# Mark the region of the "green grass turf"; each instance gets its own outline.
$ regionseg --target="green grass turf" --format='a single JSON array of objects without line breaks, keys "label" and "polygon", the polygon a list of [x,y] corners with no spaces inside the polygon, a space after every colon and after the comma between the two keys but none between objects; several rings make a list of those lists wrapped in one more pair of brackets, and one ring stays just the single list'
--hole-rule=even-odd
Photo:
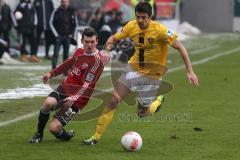
[{"label": "green grass turf", "polygon": [[[189,85],[186,79],[185,71],[181,70],[167,74],[165,80],[173,83],[175,87],[174,91],[166,95],[167,98],[161,111],[154,116],[147,119],[138,119],[135,115],[136,109],[125,104],[121,103],[112,123],[108,128],[100,142],[95,146],[84,146],[80,144],[80,140],[90,137],[95,130],[96,120],[84,122],[72,121],[66,128],[75,130],[77,134],[70,142],[58,142],[46,129],[43,143],[36,145],[30,145],[27,142],[34,132],[36,127],[37,117],[32,118],[9,125],[0,127],[0,160],[25,159],[69,159],[132,159],[195,160],[217,160],[222,159],[236,160],[240,158],[239,147],[240,142],[239,107],[240,102],[239,95],[240,86],[239,65],[240,54],[236,53],[230,55],[224,56],[200,65],[194,66],[195,71],[199,75],[200,83],[200,88],[195,88]],[[197,49],[207,45],[207,41],[211,45],[219,44],[220,48],[196,55],[191,55],[191,59],[197,60],[238,47],[240,37],[225,35],[209,37],[203,36],[191,41],[186,42],[187,47],[193,45]],[[10,100],[1,100],[0,105],[0,110],[5,111],[0,113],[0,121],[4,121],[29,112],[36,111],[42,102],[43,98],[32,98],[34,99]],[[143,146],[141,152],[124,152],[120,145],[121,136],[126,132],[132,130],[136,131],[140,133],[143,139]],[[178,57],[172,49],[169,57],[175,64],[169,64],[169,68],[182,65],[181,61],[173,61]],[[203,131],[194,131],[195,127],[201,128]],[[6,88],[11,88],[13,81]],[[94,105],[94,100],[89,106]],[[190,50],[194,50],[193,46]],[[105,83],[103,79],[101,83]]]}]

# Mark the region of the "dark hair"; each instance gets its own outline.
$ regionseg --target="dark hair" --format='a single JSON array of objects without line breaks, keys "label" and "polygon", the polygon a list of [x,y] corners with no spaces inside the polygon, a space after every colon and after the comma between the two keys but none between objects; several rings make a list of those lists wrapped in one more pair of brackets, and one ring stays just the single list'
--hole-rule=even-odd
[{"label": "dark hair", "polygon": [[97,33],[93,28],[87,27],[89,28],[85,28],[82,34],[82,38],[83,40],[84,36],[90,37],[94,36],[98,37]]},{"label": "dark hair", "polygon": [[135,10],[135,15],[136,13],[136,12],[145,13],[147,13],[149,16],[149,18],[152,14],[152,6],[147,2],[140,2],[136,5]]}]

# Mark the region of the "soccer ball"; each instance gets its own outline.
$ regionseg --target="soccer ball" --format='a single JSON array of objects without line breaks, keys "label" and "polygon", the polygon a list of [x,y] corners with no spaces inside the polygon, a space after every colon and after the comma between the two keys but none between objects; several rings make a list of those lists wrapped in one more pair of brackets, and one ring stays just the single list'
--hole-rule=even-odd
[{"label": "soccer ball", "polygon": [[122,136],[121,140],[121,144],[124,149],[124,150],[129,151],[139,151],[141,149],[142,145],[142,139],[140,135],[137,132],[131,131],[126,133]]},{"label": "soccer ball", "polygon": [[18,20],[22,19],[23,16],[21,12],[20,11],[16,11],[15,14],[16,20]]}]

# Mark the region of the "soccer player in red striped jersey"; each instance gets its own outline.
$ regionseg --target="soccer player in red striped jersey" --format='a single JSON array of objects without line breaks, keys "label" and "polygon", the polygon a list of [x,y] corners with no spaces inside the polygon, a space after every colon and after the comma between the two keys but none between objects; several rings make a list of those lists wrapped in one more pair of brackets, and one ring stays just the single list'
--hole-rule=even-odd
[{"label": "soccer player in red striped jersey", "polygon": [[108,63],[110,59],[109,55],[104,55],[96,48],[98,41],[97,34],[94,30],[90,28],[86,28],[82,34],[82,38],[83,48],[77,49],[73,56],[69,58],[56,68],[44,75],[43,79],[43,83],[47,83],[49,78],[51,78],[61,74],[68,73],[68,74],[64,81],[59,85],[57,89],[50,93],[44,102],[39,114],[38,120],[37,131],[30,140],[29,143],[38,143],[42,141],[44,129],[49,118],[50,112],[52,110],[57,106],[60,106],[60,109],[55,114],[49,126],[50,132],[58,139],[67,141],[71,139],[74,135],[74,131],[65,131],[64,127],[88,102],[91,96],[94,89],[96,83],[104,69],[104,65]]}]

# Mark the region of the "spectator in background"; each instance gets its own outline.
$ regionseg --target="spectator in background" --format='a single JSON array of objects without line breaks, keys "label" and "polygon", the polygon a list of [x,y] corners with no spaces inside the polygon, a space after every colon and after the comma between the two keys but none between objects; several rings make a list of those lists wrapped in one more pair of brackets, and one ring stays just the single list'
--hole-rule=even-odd
[{"label": "spectator in background", "polygon": [[120,11],[116,11],[116,12],[114,11],[112,15],[112,17],[110,21],[109,20],[108,24],[110,27],[112,31],[112,33],[116,33],[117,32],[119,28],[123,26],[122,16],[122,12]]},{"label": "spectator in background", "polygon": [[104,49],[104,45],[109,37],[114,33],[118,31],[119,28],[123,26],[122,17],[122,12],[117,10],[118,9],[113,9],[105,13],[103,18],[102,19],[104,20],[102,24],[104,24],[103,25],[99,31],[99,42],[98,49]]},{"label": "spectator in background", "polygon": [[[0,59],[1,59],[5,50],[5,49],[8,45],[8,43],[2,39],[0,37]],[[0,66],[2,64],[1,60],[0,62]]]},{"label": "spectator in background", "polygon": [[109,24],[109,22],[113,19],[115,19],[117,10],[118,9],[114,8],[110,10],[104,12],[103,17],[102,15],[104,22],[104,24]]},{"label": "spectator in background", "polygon": [[3,50],[9,53],[9,44],[10,46],[9,31],[11,30],[13,23],[16,26],[17,25],[14,17],[9,6],[6,2],[6,0],[4,0],[2,6],[0,6],[0,34],[4,41],[6,41],[8,44],[6,48]]},{"label": "spectator in background", "polygon": [[42,34],[42,32],[44,32],[45,44],[45,59],[51,59],[49,55],[49,48],[51,44],[54,44],[54,36],[50,28],[49,23],[50,17],[54,9],[53,3],[52,0],[35,0],[34,3],[34,5],[36,9],[38,21],[37,27],[37,31],[36,44],[37,50],[40,43],[40,39]]},{"label": "spectator in background", "polygon": [[78,21],[78,25],[81,26],[86,26],[87,24],[87,11],[84,9],[79,9],[78,12],[77,17]]},{"label": "spectator in background", "polygon": [[94,14],[90,23],[90,27],[92,27],[98,34],[101,28],[104,24],[105,23],[104,20],[103,10],[102,12],[101,8],[98,8]]},{"label": "spectator in background", "polygon": [[61,45],[63,45],[63,51],[64,49],[63,57],[63,61],[65,61],[68,57],[69,55],[70,41],[73,36],[77,25],[76,18],[74,11],[74,10],[71,6],[70,8],[70,4],[69,0],[61,0],[61,5],[55,10],[53,12],[50,19],[50,26],[54,35],[56,39],[56,41],[54,47],[54,53],[52,59],[52,67],[53,69],[56,68],[60,49]]},{"label": "spectator in background", "polygon": [[112,35],[112,31],[109,25],[105,24],[106,25],[103,25],[99,31],[99,40],[97,48],[100,50],[103,50],[104,48],[104,46],[108,38]]},{"label": "spectator in background", "polygon": [[123,23],[126,23],[134,18],[134,13],[133,9],[130,4],[129,1],[130,0],[123,0],[123,2],[120,7],[120,11],[121,11],[123,15],[122,16]]},{"label": "spectator in background", "polygon": [[26,49],[26,45],[27,39],[30,44],[31,52],[30,50],[31,56],[30,61],[33,62],[37,62],[41,61],[37,58],[36,53],[36,35],[35,35],[37,23],[37,18],[36,11],[31,0],[21,0],[21,1],[18,5],[15,11],[15,15],[17,20],[17,29],[20,34],[20,50],[21,54],[20,57],[20,61],[26,61],[28,60],[26,55],[28,54],[27,50]]}]

